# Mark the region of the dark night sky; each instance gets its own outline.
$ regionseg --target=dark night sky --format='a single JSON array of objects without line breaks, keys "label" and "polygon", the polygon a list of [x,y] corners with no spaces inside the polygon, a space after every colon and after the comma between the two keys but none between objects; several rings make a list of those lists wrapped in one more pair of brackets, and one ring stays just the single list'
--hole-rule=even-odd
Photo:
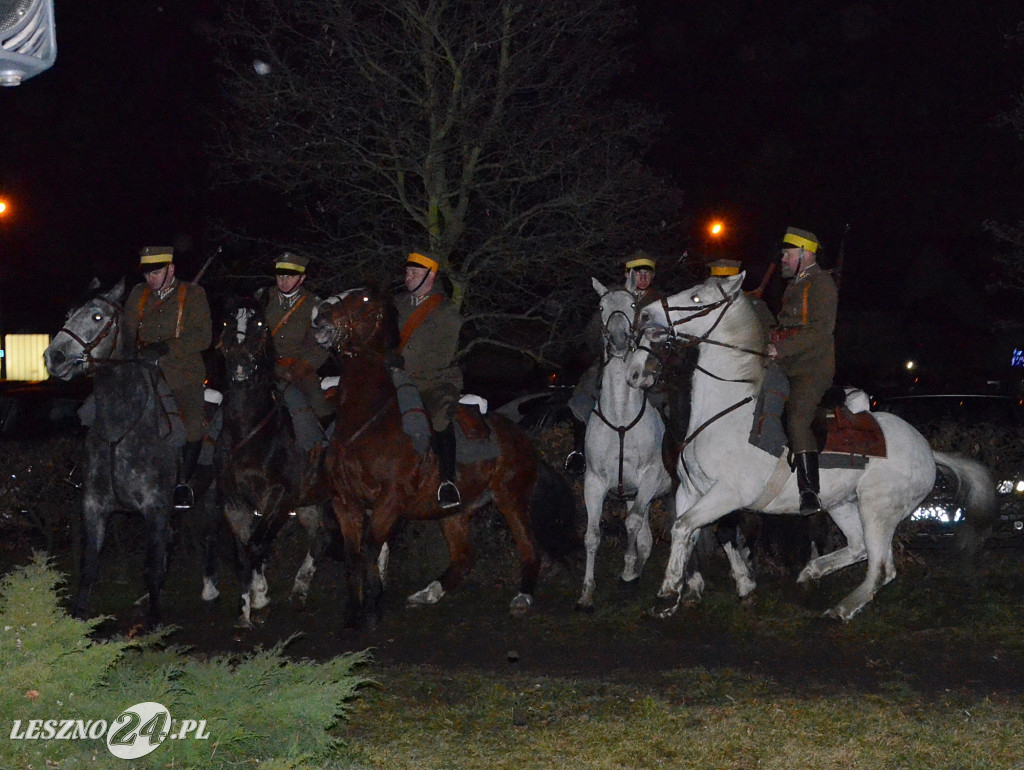
[{"label": "dark night sky", "polygon": [[[666,112],[667,130],[652,159],[687,192],[695,215],[690,250],[707,249],[699,227],[712,213],[724,216],[732,228],[718,252],[746,259],[755,271],[788,224],[814,230],[834,255],[844,223],[852,225],[847,245],[844,305],[867,308],[900,301],[909,285],[932,276],[972,280],[991,247],[980,226],[985,218],[1020,219],[1023,145],[1007,130],[990,125],[997,114],[1010,109],[1024,82],[1021,51],[1004,40],[1024,17],[1018,3],[937,1],[798,3],[722,0],[714,3],[647,0],[640,1],[641,41],[634,91]],[[0,193],[12,199],[17,212],[0,225],[0,296],[6,330],[41,327],[96,274],[111,279],[131,270],[139,245],[193,239],[181,271],[190,276],[203,259],[202,216],[211,203],[202,146],[206,103],[217,91],[199,28],[217,6],[213,0],[111,0],[100,5],[56,0],[59,57],[54,68],[19,87],[0,91]]]}]

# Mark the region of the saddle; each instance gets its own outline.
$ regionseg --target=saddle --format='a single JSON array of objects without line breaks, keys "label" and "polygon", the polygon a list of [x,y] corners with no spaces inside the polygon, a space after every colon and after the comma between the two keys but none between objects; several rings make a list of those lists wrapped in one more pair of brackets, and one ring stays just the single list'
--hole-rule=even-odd
[{"label": "saddle", "polygon": [[853,413],[844,405],[835,407],[827,416],[827,435],[823,453],[858,455],[883,458],[888,455],[884,436],[876,419],[870,412]]},{"label": "saddle", "polygon": [[[479,462],[499,457],[499,450],[496,439],[482,415],[486,408],[486,402],[474,396],[464,396],[454,412],[454,422],[456,441],[456,461],[461,464]],[[430,449],[431,425],[419,393],[409,377],[403,370],[391,369],[391,376],[397,392],[399,410],[401,414],[403,431],[411,439],[417,454],[426,455]]]},{"label": "saddle", "polygon": [[[863,392],[851,389],[850,393],[843,393],[844,403],[834,405],[824,412],[826,418],[822,421],[825,435],[821,441],[820,468],[863,468],[870,457],[887,457],[887,451],[884,437],[876,419],[870,412],[862,410]],[[788,445],[782,418],[789,390],[785,376],[777,366],[771,365],[767,369],[757,401],[748,443],[780,458]],[[858,411],[852,411],[846,404],[857,404]]]}]

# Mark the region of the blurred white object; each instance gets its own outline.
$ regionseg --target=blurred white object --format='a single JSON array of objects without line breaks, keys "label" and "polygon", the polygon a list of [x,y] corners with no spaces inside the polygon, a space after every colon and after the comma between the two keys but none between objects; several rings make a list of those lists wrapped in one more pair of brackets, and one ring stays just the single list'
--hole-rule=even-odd
[{"label": "blurred white object", "polygon": [[267,75],[271,72],[271,68],[269,64],[261,60],[258,59],[253,61],[253,68],[256,73],[261,76]]},{"label": "blurred white object", "polygon": [[481,413],[482,414],[487,414],[488,404],[486,399],[478,395],[472,394],[466,394],[461,396],[459,403],[470,405],[476,405]]},{"label": "blurred white object", "polygon": [[852,387],[845,387],[844,390],[846,395],[845,404],[848,410],[853,413],[870,412],[870,396],[864,391],[858,388]]}]

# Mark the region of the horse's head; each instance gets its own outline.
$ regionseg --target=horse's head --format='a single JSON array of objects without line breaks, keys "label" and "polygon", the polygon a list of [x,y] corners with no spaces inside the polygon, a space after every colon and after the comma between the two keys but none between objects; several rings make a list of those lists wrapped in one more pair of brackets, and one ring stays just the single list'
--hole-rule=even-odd
[{"label": "horse's head", "polygon": [[748,351],[761,347],[759,337],[761,330],[749,301],[741,289],[745,272],[734,276],[722,277],[712,276],[702,283],[645,307],[637,319],[637,327],[641,340],[637,354],[633,356],[627,376],[631,384],[637,387],[648,387],[653,381],[647,362],[652,346],[681,341],[688,344],[712,343],[719,347]]},{"label": "horse's head", "polygon": [[316,342],[329,350],[345,355],[372,353],[382,355],[393,341],[390,337],[393,320],[390,303],[375,287],[363,287],[346,291],[323,300],[314,311],[313,320]]},{"label": "horse's head", "polygon": [[263,308],[257,300],[235,298],[229,300],[225,308],[223,329],[217,345],[224,358],[226,376],[230,382],[244,382],[253,379],[257,373],[263,372],[270,376],[270,369],[272,358],[268,351],[268,342],[269,332],[264,321]]},{"label": "horse's head", "polygon": [[624,288],[616,287],[608,289],[595,278],[592,278],[593,287],[600,297],[600,309],[602,328],[602,337],[606,356],[625,358],[633,346],[633,337],[634,321],[637,309],[636,299],[633,291],[635,287],[635,274],[631,272],[628,285]]},{"label": "horse's head", "polygon": [[77,308],[69,312],[63,325],[44,352],[44,361],[49,375],[65,380],[91,372],[96,363],[110,358],[118,346],[120,331],[120,318],[123,311],[122,302],[125,286],[123,279],[107,292],[96,292],[99,283],[95,279],[90,287],[92,296]]}]

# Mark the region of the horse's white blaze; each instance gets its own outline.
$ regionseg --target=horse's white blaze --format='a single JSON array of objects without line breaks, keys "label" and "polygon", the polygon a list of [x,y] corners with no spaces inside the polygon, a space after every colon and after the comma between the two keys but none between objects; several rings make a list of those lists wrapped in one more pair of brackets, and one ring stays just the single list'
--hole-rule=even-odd
[{"label": "horse's white blaze", "polygon": [[[668,315],[661,304],[647,307],[647,320],[700,340],[699,367],[693,379],[690,431],[705,426],[686,446],[678,468],[683,478],[676,499],[677,516],[673,524],[671,551],[659,596],[679,601],[695,532],[734,510],[751,507],[760,497],[776,465],[776,458],[748,443],[756,399],[763,377],[763,356],[753,352],[766,350],[766,334],[742,288],[743,274],[726,279],[713,278],[667,299]],[[886,441],[887,457],[870,459],[863,470],[821,470],[821,499],[848,540],[845,548],[810,560],[798,580],[813,580],[865,559],[869,562],[864,582],[825,614],[847,621],[871,600],[878,588],[895,577],[891,543],[897,524],[911,513],[932,488],[937,462],[956,474],[974,502],[974,510],[988,514],[994,504],[994,485],[986,470],[974,462],[933,452],[923,437],[905,421],[885,413],[876,415]],[[767,513],[796,513],[799,509],[796,480],[792,476],[775,499],[761,507]],[[632,385],[641,381],[647,354],[642,348],[631,356],[627,378]]]},{"label": "horse's white blaze", "polygon": [[[661,448],[665,428],[659,412],[648,403],[643,392],[629,386],[626,377],[626,359],[632,334],[632,325],[635,313],[635,278],[631,273],[630,282],[625,289],[608,290],[596,279],[592,279],[594,288],[601,297],[600,307],[605,339],[605,352],[598,403],[588,422],[585,443],[586,466],[584,493],[588,521],[585,535],[586,565],[582,592],[576,606],[583,608],[592,608],[595,585],[595,560],[601,537],[600,524],[605,497],[610,490],[621,487],[635,492],[635,498],[629,503],[626,521],[627,539],[622,576],[623,581],[632,582],[638,579],[651,552],[653,541],[649,520],[649,506],[653,499],[671,490],[671,479],[662,461]],[[625,429],[620,444],[619,428]]]}]

